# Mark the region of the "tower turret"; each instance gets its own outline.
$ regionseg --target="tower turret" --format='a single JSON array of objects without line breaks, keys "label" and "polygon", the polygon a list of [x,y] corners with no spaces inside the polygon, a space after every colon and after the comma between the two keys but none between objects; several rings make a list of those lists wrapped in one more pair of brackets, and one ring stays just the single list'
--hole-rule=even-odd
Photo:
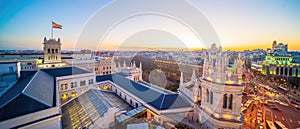
[{"label": "tower turret", "polygon": [[204,128],[241,128],[242,121],[241,108],[242,93],[242,89],[245,85],[241,78],[242,72],[242,66],[241,55],[235,60],[233,65],[229,65],[227,54],[222,52],[221,47],[217,47],[215,44],[211,44],[211,49],[207,50],[208,55],[204,56],[203,75],[201,79],[201,90],[202,94],[201,101],[202,110],[201,114]]}]

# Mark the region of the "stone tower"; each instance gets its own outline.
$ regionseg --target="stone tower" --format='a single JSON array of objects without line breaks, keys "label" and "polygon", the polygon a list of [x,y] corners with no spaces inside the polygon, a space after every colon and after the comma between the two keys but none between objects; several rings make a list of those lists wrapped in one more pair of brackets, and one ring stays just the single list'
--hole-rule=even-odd
[{"label": "stone tower", "polygon": [[204,53],[204,57],[203,74],[201,78],[201,90],[202,94],[201,101],[202,113],[201,121],[203,124],[204,128],[241,128],[242,122],[241,104],[242,98],[242,88],[246,85],[242,80],[242,61],[240,56],[231,64],[229,63],[229,59],[226,53],[223,53],[221,47],[218,48],[215,44],[212,44],[210,50],[208,50]]},{"label": "stone tower", "polygon": [[44,48],[43,46],[44,54],[44,62],[42,62],[46,64],[49,63],[54,63],[61,62],[61,42],[59,37],[57,41],[55,39],[51,39],[47,40],[45,36],[44,39],[44,43],[43,41]]},{"label": "stone tower", "polygon": [[62,67],[63,67],[67,64],[63,62],[62,63],[61,56],[61,42],[59,38],[57,40],[53,39],[46,40],[48,39],[45,37],[44,36],[43,47],[44,55],[44,59],[38,59],[36,60],[36,64],[38,69],[45,68]]}]

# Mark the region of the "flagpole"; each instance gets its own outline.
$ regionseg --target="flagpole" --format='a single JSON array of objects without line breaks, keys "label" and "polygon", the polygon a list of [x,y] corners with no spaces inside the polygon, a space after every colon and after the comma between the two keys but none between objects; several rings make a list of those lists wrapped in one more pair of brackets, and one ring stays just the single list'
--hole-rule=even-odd
[{"label": "flagpole", "polygon": [[51,24],[51,36],[53,40],[53,26]]}]

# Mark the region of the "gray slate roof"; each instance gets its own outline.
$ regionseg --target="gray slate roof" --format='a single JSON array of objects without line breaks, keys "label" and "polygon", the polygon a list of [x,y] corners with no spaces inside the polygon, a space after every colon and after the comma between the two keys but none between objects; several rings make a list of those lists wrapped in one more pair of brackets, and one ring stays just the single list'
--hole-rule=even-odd
[{"label": "gray slate roof", "polygon": [[28,96],[24,94],[23,95],[23,91],[33,78],[34,78],[37,71],[21,71],[21,76],[19,80],[16,85],[15,85],[4,94],[0,99],[0,121],[6,120],[12,118],[30,113],[46,109],[52,107],[52,103],[51,106],[47,105]]},{"label": "gray slate roof", "polygon": [[154,89],[141,84],[133,81],[117,74],[107,74],[109,75],[104,75],[96,76],[96,81],[99,82],[109,80],[114,83],[118,85],[127,91],[133,94],[139,98],[146,102],[155,108],[159,110],[175,109],[179,108],[183,108],[192,107],[183,97],[178,94],[175,94],[163,92]]}]

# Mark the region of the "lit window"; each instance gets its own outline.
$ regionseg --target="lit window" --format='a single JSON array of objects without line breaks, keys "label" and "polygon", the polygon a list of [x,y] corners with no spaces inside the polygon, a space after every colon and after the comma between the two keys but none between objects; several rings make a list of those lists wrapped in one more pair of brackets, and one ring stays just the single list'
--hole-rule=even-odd
[{"label": "lit window", "polygon": [[103,88],[104,90],[108,90],[110,88],[106,85],[104,85]]},{"label": "lit window", "polygon": [[68,85],[66,84],[61,84],[61,90],[67,90],[68,89]]},{"label": "lit window", "polygon": [[84,80],[85,81],[80,81],[80,86],[85,86],[86,85],[86,81]]},{"label": "lit window", "polygon": [[77,82],[71,82],[71,88],[76,88],[77,86]]},{"label": "lit window", "polygon": [[85,89],[83,89],[82,88],[81,93],[84,93],[85,91]]},{"label": "lit window", "polygon": [[77,96],[77,92],[72,92],[71,94],[72,98]]},{"label": "lit window", "polygon": [[61,94],[61,98],[63,99],[67,99],[68,98],[68,94],[66,92],[65,94]]}]

